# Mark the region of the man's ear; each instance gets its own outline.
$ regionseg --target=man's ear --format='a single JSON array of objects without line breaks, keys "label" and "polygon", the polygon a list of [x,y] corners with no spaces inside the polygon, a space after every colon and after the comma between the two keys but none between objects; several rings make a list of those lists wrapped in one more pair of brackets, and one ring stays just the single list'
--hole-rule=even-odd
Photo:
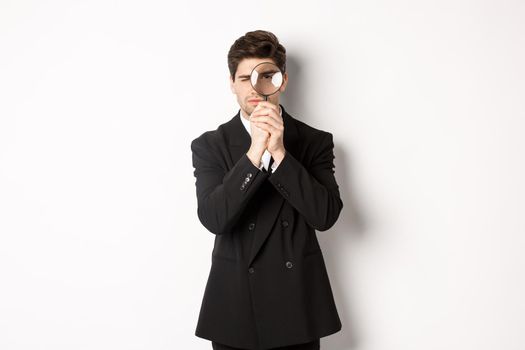
[{"label": "man's ear", "polygon": [[234,88],[234,84],[233,79],[231,75],[229,75],[230,88],[233,94],[236,94],[236,92]]},{"label": "man's ear", "polygon": [[288,74],[286,71],[283,76],[283,82],[279,90],[279,91],[284,92],[286,88],[288,81]]}]

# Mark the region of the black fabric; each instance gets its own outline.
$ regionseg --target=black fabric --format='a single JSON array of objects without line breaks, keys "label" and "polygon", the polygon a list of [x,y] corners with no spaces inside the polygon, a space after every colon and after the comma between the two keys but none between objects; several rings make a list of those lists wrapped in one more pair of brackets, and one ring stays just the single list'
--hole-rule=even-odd
[{"label": "black fabric", "polygon": [[263,171],[268,173],[269,174],[273,173],[272,172],[272,165],[274,161],[273,157],[271,157],[269,162],[268,169],[265,169],[263,165],[262,169]]},{"label": "black fabric", "polygon": [[[320,339],[315,340],[307,343],[296,344],[280,347],[268,349],[270,350],[320,350]],[[232,347],[212,341],[212,350],[248,350],[250,349],[245,349]]]},{"label": "black fabric", "polygon": [[336,223],[343,206],[334,172],[333,138],[331,133],[311,127],[289,115],[281,105],[283,112],[285,156],[271,175],[253,164],[246,154],[250,147],[251,139],[238,114],[215,130],[207,131],[192,141],[191,146],[197,198],[197,216],[204,227],[212,234],[215,241],[211,257],[211,265],[203,296],[195,336],[242,349],[266,350],[289,344],[300,344],[338,332],[342,328],[321,249],[315,231],[326,231]]}]

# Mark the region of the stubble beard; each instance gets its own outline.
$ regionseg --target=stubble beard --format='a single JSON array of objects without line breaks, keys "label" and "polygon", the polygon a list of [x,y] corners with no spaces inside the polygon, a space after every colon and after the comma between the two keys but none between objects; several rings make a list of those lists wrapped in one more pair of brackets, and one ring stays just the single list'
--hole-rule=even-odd
[{"label": "stubble beard", "polygon": [[254,106],[248,103],[246,103],[244,107],[245,113],[246,111],[246,115],[249,119],[250,116],[253,112],[256,107],[257,106]]}]

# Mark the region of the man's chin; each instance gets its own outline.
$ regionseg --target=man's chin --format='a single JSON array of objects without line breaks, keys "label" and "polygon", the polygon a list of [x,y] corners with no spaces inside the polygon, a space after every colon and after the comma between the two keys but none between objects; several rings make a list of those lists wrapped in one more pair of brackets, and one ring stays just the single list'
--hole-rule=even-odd
[{"label": "man's chin", "polygon": [[256,107],[251,106],[247,106],[245,109],[245,110],[247,113],[248,118],[253,112],[255,108]]}]

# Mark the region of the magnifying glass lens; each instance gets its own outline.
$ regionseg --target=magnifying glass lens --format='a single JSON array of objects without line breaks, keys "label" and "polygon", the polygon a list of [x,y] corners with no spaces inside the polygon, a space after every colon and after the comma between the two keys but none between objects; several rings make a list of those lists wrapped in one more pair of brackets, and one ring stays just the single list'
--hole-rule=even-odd
[{"label": "magnifying glass lens", "polygon": [[253,70],[250,77],[252,86],[258,93],[262,95],[267,96],[271,95],[278,91],[282,84],[283,80],[283,76],[281,71],[274,63],[265,62],[256,66]]}]

